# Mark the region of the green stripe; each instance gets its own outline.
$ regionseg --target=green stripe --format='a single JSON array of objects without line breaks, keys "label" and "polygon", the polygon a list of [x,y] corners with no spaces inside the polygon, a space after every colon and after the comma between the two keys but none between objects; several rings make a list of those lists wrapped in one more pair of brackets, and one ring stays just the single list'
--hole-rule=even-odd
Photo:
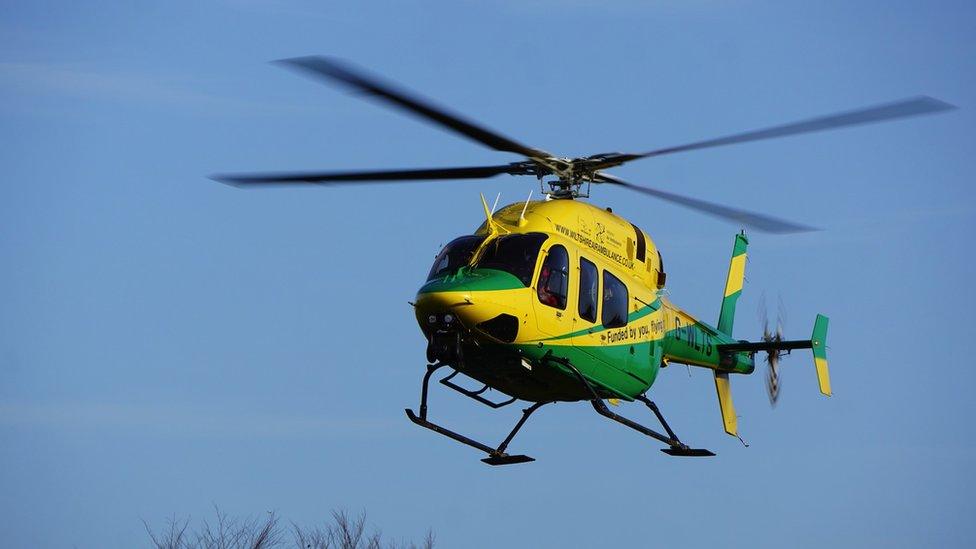
[{"label": "green stripe", "polygon": [[[631,313],[628,316],[627,324],[643,318],[660,309],[661,305],[660,297],[654,300],[655,301],[638,310]],[[561,340],[588,334],[598,333],[609,329],[602,325],[588,328],[565,334],[542,339],[541,341],[552,341]]]},{"label": "green stripe", "polygon": [[471,269],[461,268],[456,274],[447,276],[428,282],[420,288],[417,294],[443,292],[488,291],[499,290],[521,289],[526,287],[516,276],[504,271],[492,269]]},{"label": "green stripe", "polygon": [[746,253],[749,242],[747,236],[743,233],[736,234],[732,256],[733,258]]}]

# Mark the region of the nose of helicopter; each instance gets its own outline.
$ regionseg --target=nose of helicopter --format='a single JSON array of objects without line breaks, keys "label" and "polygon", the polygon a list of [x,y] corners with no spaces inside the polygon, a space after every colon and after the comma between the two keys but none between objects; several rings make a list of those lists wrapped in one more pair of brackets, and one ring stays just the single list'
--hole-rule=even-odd
[{"label": "nose of helicopter", "polygon": [[456,320],[469,327],[473,310],[476,306],[471,292],[462,290],[452,291],[438,290],[440,291],[423,291],[418,293],[415,305],[415,309],[418,320],[422,326],[436,324],[442,321],[451,324]]},{"label": "nose of helicopter", "polygon": [[431,330],[451,325],[470,330],[503,314],[514,317],[523,307],[519,306],[523,293],[528,291],[524,284],[517,278],[505,272],[485,270],[475,270],[428,282],[419,289],[415,303],[415,313],[421,328],[428,336]]}]

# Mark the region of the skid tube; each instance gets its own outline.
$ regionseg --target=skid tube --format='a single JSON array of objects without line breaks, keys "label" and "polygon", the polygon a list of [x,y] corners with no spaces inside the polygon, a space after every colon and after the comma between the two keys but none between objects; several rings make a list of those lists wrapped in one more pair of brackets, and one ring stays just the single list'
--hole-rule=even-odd
[{"label": "skid tube", "polygon": [[[495,448],[450,430],[427,420],[427,404],[429,381],[434,372],[446,364],[429,364],[423,381],[419,416],[409,408],[405,409],[407,416],[413,423],[448,437],[456,441],[480,450],[489,455],[480,461],[490,465],[501,465],[531,462],[534,458],[524,455],[510,455],[505,452],[509,444],[527,420],[530,415],[549,402],[537,402],[523,410],[522,416],[505,439]],[[480,402],[485,399],[479,398],[460,388],[451,387],[465,395],[474,398]],[[449,381],[457,372],[445,378],[449,387],[453,384]],[[486,400],[485,404],[495,408],[500,407]],[[507,404],[515,401],[511,399]]]},{"label": "skid tube", "polygon": [[667,432],[668,436],[612,412],[601,399],[593,386],[569,360],[553,357],[551,354],[547,356],[549,360],[553,360],[569,368],[587,388],[594,398],[589,401],[594,409],[601,415],[624,425],[668,445],[668,448],[662,448],[661,451],[672,456],[697,457],[703,457],[714,456],[714,453],[706,449],[691,448],[680,440],[668,424],[655,403],[642,394],[635,398],[645,404],[655,415]]}]

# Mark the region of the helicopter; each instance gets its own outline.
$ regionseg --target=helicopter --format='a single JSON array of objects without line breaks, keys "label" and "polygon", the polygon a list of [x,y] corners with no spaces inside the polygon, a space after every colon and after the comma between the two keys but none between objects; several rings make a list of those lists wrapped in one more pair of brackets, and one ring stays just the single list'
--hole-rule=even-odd
[{"label": "helicopter", "polygon": [[[294,172],[213,175],[212,179],[243,188],[289,185],[326,185],[429,180],[484,179],[504,174],[537,178],[544,199],[513,203],[497,209],[480,196],[485,219],[473,233],[460,236],[443,246],[411,306],[428,348],[418,411],[406,408],[409,421],[487,454],[481,461],[493,466],[535,461],[527,455],[508,453],[508,446],[532,414],[549,403],[586,401],[603,416],[664,444],[663,452],[672,456],[715,456],[710,450],[689,446],[678,437],[648,393],[661,369],[676,363],[708,369],[712,373],[724,431],[740,439],[731,389],[731,376],[753,374],[759,353],[766,353],[768,392],[773,404],[778,394],[778,360],[795,349],[811,349],[820,393],[832,395],[826,352],[828,317],[817,314],[810,339],[784,340],[780,328],[755,342],[733,338],[736,304],[742,292],[749,240],[744,230],[736,234],[717,322],[712,326],[674,304],[667,293],[663,257],[647,232],[611,211],[585,202],[595,184],[627,189],[766,233],[783,234],[815,230],[810,226],[632,183],[605,171],[632,161],[664,155],[941,112],[956,107],[926,96],[640,153],[613,152],[566,158],[523,144],[457,114],[399,86],[333,57],[309,56],[276,61],[282,66],[408,113],[495,150],[522,156],[521,160],[497,165],[362,171]],[[427,402],[431,379],[437,371],[448,372],[438,383],[495,410],[522,401],[529,403],[508,435],[496,446],[486,444],[430,421]],[[614,412],[607,405],[622,401],[643,403],[660,423],[663,433]],[[454,380],[461,374],[483,385],[471,390]],[[489,389],[506,397],[488,399]]]}]

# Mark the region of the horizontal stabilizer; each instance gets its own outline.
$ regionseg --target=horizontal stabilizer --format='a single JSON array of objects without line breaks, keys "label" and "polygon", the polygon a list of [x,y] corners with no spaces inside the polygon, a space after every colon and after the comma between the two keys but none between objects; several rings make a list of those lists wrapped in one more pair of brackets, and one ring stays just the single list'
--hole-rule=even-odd
[{"label": "horizontal stabilizer", "polygon": [[811,340],[803,340],[781,341],[771,340],[769,341],[752,342],[742,341],[735,343],[717,345],[717,349],[720,353],[747,352],[753,353],[761,351],[790,351],[798,349],[814,348]]},{"label": "horizontal stabilizer", "polygon": [[[826,316],[818,314],[816,320],[811,340],[772,340],[755,342],[741,341],[734,343],[716,345],[717,352],[726,355],[743,352],[754,354],[758,352],[778,353],[784,351],[788,352],[798,349],[811,349],[813,354],[819,386],[821,393],[827,396],[831,396],[831,388],[826,351],[826,339],[829,320]],[[716,387],[719,388],[719,379],[716,375]]]}]

